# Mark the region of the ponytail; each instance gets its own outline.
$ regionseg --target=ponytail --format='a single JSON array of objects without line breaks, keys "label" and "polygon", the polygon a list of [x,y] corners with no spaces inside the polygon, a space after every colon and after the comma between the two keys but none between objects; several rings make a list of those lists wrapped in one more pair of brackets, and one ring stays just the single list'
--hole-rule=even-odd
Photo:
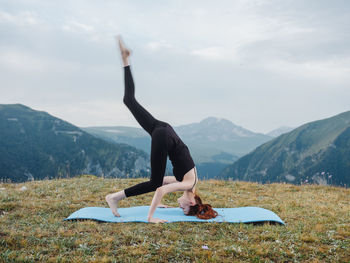
[{"label": "ponytail", "polygon": [[194,196],[196,203],[196,205],[192,206],[190,206],[190,209],[187,215],[194,215],[201,219],[209,219],[214,218],[219,214],[214,210],[213,210],[211,205],[209,204],[202,204],[201,198],[195,193],[195,196]]}]

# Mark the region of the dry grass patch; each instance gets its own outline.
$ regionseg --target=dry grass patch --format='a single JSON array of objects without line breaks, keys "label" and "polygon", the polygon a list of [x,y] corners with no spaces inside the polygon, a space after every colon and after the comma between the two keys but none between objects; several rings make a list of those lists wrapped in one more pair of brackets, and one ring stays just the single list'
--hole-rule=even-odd
[{"label": "dry grass patch", "polygon": [[[98,206],[107,207],[104,198],[107,193],[123,189],[148,179],[104,179],[91,176],[83,176],[79,178],[29,182],[22,184],[0,184],[0,262],[222,262],[294,262],[350,262],[350,189],[312,185],[297,186],[286,184],[274,184],[264,185],[253,183],[211,180],[199,182],[198,192],[204,203],[208,203],[215,207],[257,206],[274,211],[283,219],[287,226],[265,224],[256,226],[249,224],[182,222],[167,224],[123,223],[124,224],[102,223],[87,220],[74,222],[62,221],[71,213],[85,206]],[[128,198],[120,202],[120,207],[126,207],[142,205],[150,205],[154,193]],[[163,202],[173,206],[177,205],[176,201],[181,192],[166,195]]]}]

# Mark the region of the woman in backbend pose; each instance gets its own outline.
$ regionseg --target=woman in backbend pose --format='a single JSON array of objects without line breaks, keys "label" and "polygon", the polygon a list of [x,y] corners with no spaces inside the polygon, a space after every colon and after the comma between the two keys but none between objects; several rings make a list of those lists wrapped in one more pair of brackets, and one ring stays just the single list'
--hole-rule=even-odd
[{"label": "woman in backbend pose", "polygon": [[[131,72],[128,57],[132,54],[130,50],[126,48],[120,36],[118,36],[118,40],[124,67],[124,71],[125,91],[123,101],[141,126],[151,137],[151,176],[150,181],[144,182],[115,193],[106,196],[106,200],[114,215],[120,217],[119,213],[117,212],[118,202],[127,197],[134,196],[154,191],[155,193],[148,214],[148,221],[154,223],[163,223],[168,221],[152,217],[157,207],[169,207],[161,204],[162,197],[168,193],[178,191],[184,191],[183,195],[177,200],[179,205],[183,210],[185,215],[195,215],[199,218],[204,219],[209,219],[217,216],[217,212],[212,209],[211,205],[207,204],[202,204],[200,197],[196,194],[195,187],[198,181],[195,165],[191,156],[188,148],[175,132],[171,125],[167,123],[154,118],[151,114],[136,101],[134,84]],[[166,167],[167,155],[172,163],[174,176],[164,176]]]}]

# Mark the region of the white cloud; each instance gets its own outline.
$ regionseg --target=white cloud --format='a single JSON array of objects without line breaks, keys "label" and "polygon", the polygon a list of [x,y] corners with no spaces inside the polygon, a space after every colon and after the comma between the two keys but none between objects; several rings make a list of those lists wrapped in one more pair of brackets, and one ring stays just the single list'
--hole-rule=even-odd
[{"label": "white cloud", "polygon": [[223,55],[223,53],[220,47],[208,47],[210,48],[206,48],[194,50],[190,53],[201,57],[202,57],[210,59],[220,59],[225,58]]},{"label": "white cloud", "polygon": [[1,48],[0,55],[0,66],[4,69],[8,70],[17,71],[19,75],[25,72],[32,73],[36,72],[37,73],[46,74],[50,72],[67,71],[75,71],[82,67],[80,64],[76,62],[47,57],[33,53],[24,50],[13,48]]},{"label": "white cloud", "polygon": [[225,60],[234,62],[238,57],[237,51],[233,49],[229,49],[222,47],[207,47],[209,48],[196,49],[191,51],[191,54],[205,59],[214,60]]},{"label": "white cloud", "polygon": [[72,34],[73,35],[77,36],[81,35],[88,39],[89,41],[96,42],[106,43],[106,40],[108,37],[106,33],[102,31],[103,32],[98,31],[101,30],[95,27],[97,26],[71,20],[70,21],[66,21],[61,27],[64,32],[67,32]]},{"label": "white cloud", "polygon": [[302,78],[307,79],[311,78],[316,79],[323,81],[327,81],[334,84],[343,84],[350,83],[350,57],[346,58],[332,58],[315,60],[311,60],[299,62],[295,62],[291,61],[274,59],[265,63],[265,68],[277,73],[280,73],[291,76],[294,76],[294,78]]},{"label": "white cloud", "polygon": [[42,71],[46,69],[45,64],[42,59],[39,59],[39,58],[25,52],[12,50],[6,50],[5,52],[3,51],[0,52],[0,63],[1,67],[6,68],[11,70],[26,71]]},{"label": "white cloud", "polygon": [[43,24],[43,21],[37,17],[36,13],[32,11],[19,11],[18,13],[14,14],[13,14],[0,10],[0,23],[6,23],[13,24],[17,26],[35,26],[41,24]]},{"label": "white cloud", "polygon": [[85,24],[75,21],[67,21],[62,27],[63,30],[73,32],[75,33],[83,31],[89,33],[95,32],[95,28],[93,26]]},{"label": "white cloud", "polygon": [[175,47],[173,45],[168,43],[167,41],[163,40],[159,41],[152,41],[146,44],[146,47],[150,49],[151,50],[156,50],[160,48],[171,48]]}]

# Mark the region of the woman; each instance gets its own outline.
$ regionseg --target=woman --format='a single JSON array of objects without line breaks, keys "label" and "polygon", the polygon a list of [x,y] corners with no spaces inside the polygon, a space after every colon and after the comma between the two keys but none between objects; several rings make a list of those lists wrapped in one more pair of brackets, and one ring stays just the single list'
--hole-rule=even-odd
[{"label": "woman", "polygon": [[[165,122],[156,119],[136,101],[134,84],[131,72],[128,58],[132,52],[125,47],[120,36],[118,36],[119,46],[123,62],[124,72],[125,92],[123,101],[129,109],[143,129],[148,132],[151,137],[151,177],[150,181],[144,182],[115,193],[106,196],[106,200],[114,215],[120,217],[119,213],[117,212],[118,202],[127,197],[133,196],[155,191],[148,215],[148,222],[157,223],[163,223],[168,221],[152,217],[157,207],[170,207],[160,203],[163,197],[167,193],[178,191],[184,191],[183,195],[177,200],[179,205],[183,210],[185,215],[195,215],[200,218],[205,219],[216,217],[218,213],[208,204],[202,204],[200,197],[196,195],[195,188],[198,180],[195,165],[191,156],[188,148],[175,132],[171,125]],[[176,177],[170,176],[164,176],[166,167],[167,155],[173,164],[173,173]]]}]

